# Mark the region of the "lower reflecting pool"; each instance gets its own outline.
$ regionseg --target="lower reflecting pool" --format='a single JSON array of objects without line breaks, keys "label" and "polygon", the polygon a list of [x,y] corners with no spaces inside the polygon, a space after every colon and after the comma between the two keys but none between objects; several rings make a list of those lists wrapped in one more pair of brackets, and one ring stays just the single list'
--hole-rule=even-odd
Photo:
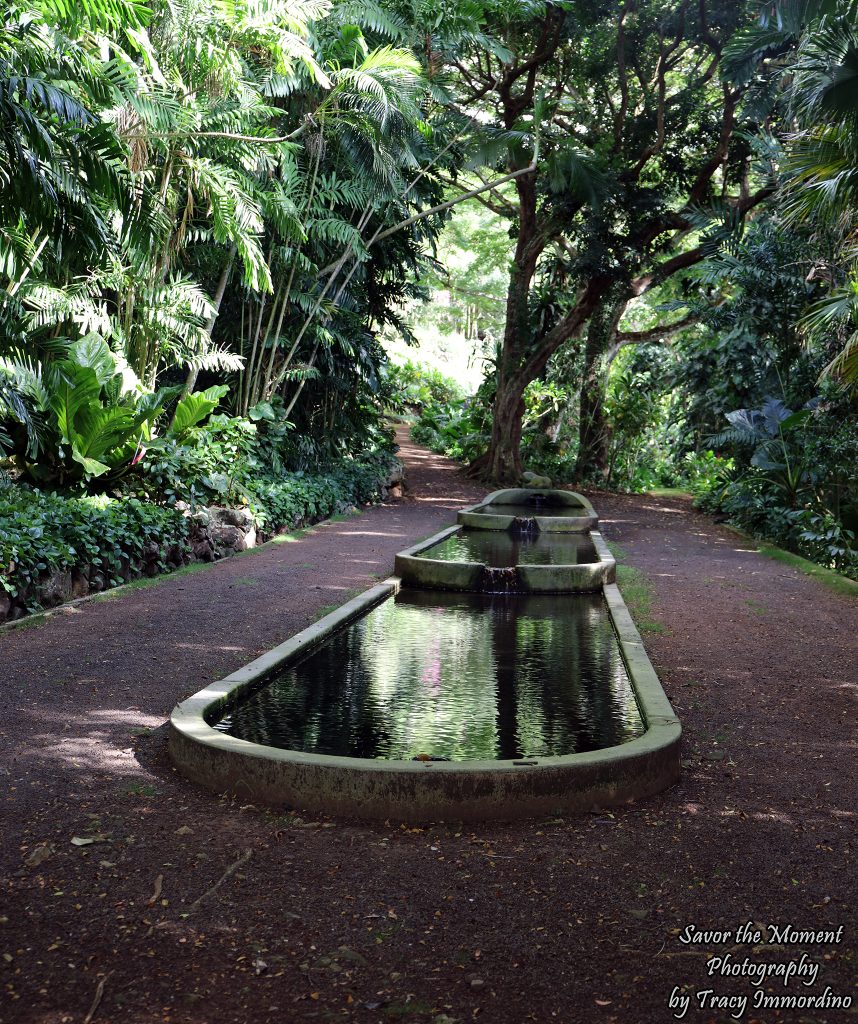
[{"label": "lower reflecting pool", "polygon": [[436,759],[457,761],[550,756],[604,748],[627,741],[645,732],[602,595],[566,597],[449,593],[404,589],[328,639],[211,724],[228,734],[264,745],[309,752],[377,759]]}]

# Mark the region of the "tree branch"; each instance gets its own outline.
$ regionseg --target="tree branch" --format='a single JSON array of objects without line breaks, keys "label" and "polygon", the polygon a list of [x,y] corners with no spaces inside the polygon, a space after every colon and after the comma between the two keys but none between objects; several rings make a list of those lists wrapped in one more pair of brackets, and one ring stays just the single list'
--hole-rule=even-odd
[{"label": "tree branch", "polygon": [[614,116],[614,140],[612,152],[620,152],[622,148],[622,139],[624,122],[628,109],[629,96],[628,81],[626,70],[626,53],[624,24],[627,11],[625,5],[618,19],[617,64],[620,86],[621,99],[619,109]]},{"label": "tree branch", "polygon": [[697,321],[698,315],[693,313],[671,324],[660,325],[644,331],[632,332],[615,332],[615,342],[609,348],[606,355],[608,366],[612,362],[622,348],[628,346],[648,343],[668,338]]},{"label": "tree branch", "polygon": [[725,160],[728,154],[730,141],[733,133],[736,98],[725,83],[722,88],[724,97],[724,112],[720,136],[717,146],[708,160],[702,165],[690,190],[686,206],[698,204],[704,197],[712,177]]},{"label": "tree branch", "polygon": [[221,138],[244,143],[264,145],[273,145],[282,144],[297,138],[306,130],[307,121],[288,135],[268,137],[238,134],[225,131],[207,131],[169,132],[164,133],[152,132],[130,135],[119,135],[125,141],[135,141],[155,138],[162,139],[184,139]]},{"label": "tree branch", "polygon": [[662,324],[643,331],[617,331],[615,337],[623,344],[642,344],[676,332],[695,322],[698,318],[697,314],[689,314],[685,317],[670,324]]},{"label": "tree branch", "polygon": [[633,279],[631,285],[632,295],[636,297],[643,294],[655,285],[660,283],[677,272],[697,264],[712,252],[711,246],[701,245],[684,252],[662,263],[656,265],[652,270]]},{"label": "tree branch", "polygon": [[699,18],[701,29],[701,35],[704,42],[708,44],[715,53],[720,57],[722,50],[722,43],[714,36],[709,27],[706,6],[706,0],[699,0]]},{"label": "tree branch", "polygon": [[522,388],[542,373],[549,359],[562,345],[580,332],[610,287],[611,278],[599,276],[591,278],[579,291],[574,306],[543,338],[538,348],[516,372],[516,379],[523,382]]},{"label": "tree branch", "polygon": [[[370,240],[370,244],[380,241],[427,217],[451,208],[466,200],[476,197],[485,192],[495,190],[498,186],[526,175],[533,174],[536,170],[536,164],[532,163],[527,166],[519,169],[476,189],[471,190],[458,196],[453,199],[420,212],[378,233]],[[319,276],[324,276],[332,272],[339,265],[338,261],[327,266],[320,271]]]}]

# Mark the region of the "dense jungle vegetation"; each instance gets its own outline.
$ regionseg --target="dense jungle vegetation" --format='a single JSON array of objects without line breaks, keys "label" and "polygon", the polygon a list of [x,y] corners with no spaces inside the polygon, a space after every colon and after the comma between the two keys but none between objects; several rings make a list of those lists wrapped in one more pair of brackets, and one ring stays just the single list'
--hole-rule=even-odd
[{"label": "dense jungle vegetation", "polygon": [[[852,0],[411,0],[9,0],[0,22],[0,589],[0,618],[39,603],[35,585],[56,571],[85,570],[85,591],[184,562],[195,521],[210,506],[239,507],[265,533],[317,518],[380,495],[394,454],[389,415],[416,415],[415,439],[464,460],[485,480],[516,484],[528,468],[562,483],[620,488],[692,487],[702,507],[846,574],[858,577],[858,242],[858,9]],[[451,338],[484,356],[484,379],[473,394],[414,361],[390,362],[384,344],[415,341],[415,332]]]}]

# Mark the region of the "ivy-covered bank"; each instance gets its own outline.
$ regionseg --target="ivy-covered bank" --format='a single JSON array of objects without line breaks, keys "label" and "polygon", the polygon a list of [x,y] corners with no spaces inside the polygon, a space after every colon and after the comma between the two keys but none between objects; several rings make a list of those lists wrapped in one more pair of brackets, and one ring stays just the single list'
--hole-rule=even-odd
[{"label": "ivy-covered bank", "polygon": [[[342,462],[316,474],[285,472],[276,478],[266,474],[254,477],[252,461],[242,457],[233,467],[229,487],[202,474],[192,475],[180,486],[168,487],[169,473],[161,478],[161,503],[121,493],[116,497],[54,494],[15,483],[0,488],[0,623],[136,579],[171,571],[192,561],[210,561],[250,548],[279,532],[310,524],[358,505],[381,500],[400,485],[402,468],[389,449],[384,449]],[[224,452],[215,451],[209,433],[203,446],[221,462]],[[153,462],[147,482],[150,488],[159,471]],[[235,422],[223,418],[223,427],[233,431]]]}]

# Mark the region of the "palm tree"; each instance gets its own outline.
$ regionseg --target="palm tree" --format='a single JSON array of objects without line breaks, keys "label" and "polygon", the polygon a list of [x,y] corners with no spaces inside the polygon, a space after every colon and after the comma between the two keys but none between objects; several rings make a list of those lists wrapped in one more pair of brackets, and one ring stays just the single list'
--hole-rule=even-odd
[{"label": "palm tree", "polygon": [[802,127],[792,143],[787,167],[790,213],[797,219],[829,225],[838,235],[846,279],[804,319],[806,330],[817,336],[830,335],[835,330],[845,335],[842,348],[824,372],[853,382],[858,381],[858,223],[855,212],[858,207],[858,8],[854,2],[841,2],[809,28],[800,41],[791,69],[792,83],[790,91],[797,119]]},{"label": "palm tree", "polygon": [[116,212],[125,213],[130,227],[130,182],[123,148],[112,129],[99,116],[99,110],[116,95],[122,83],[100,56],[98,32],[116,29],[120,21],[128,29],[141,27],[145,13],[137,4],[120,0],[89,0],[72,8],[14,0],[5,7],[0,26],[0,276],[6,278],[0,305],[0,417],[26,431],[29,450],[38,452],[43,436],[43,413],[48,403],[42,370],[46,362],[65,353],[67,344],[59,331],[33,334],[28,299],[32,288],[48,279],[66,284],[75,276],[103,263],[120,246],[113,219]]},{"label": "palm tree", "polygon": [[10,288],[18,273],[27,275],[38,258],[73,268],[100,258],[104,250],[117,244],[110,218],[113,209],[127,209],[130,192],[124,151],[111,127],[99,118],[98,111],[118,88],[89,33],[78,39],[67,35],[62,24],[46,20],[39,5],[23,0],[14,0],[5,10],[0,27],[0,198],[0,263],[10,278]]},{"label": "palm tree", "polygon": [[784,210],[789,220],[820,226],[837,237],[839,247],[835,286],[829,296],[815,305],[803,320],[803,327],[816,340],[839,339],[841,349],[823,373],[855,382],[858,376],[858,238],[855,212],[858,199],[858,6],[854,0],[779,0],[777,4],[761,3],[756,24],[738,35],[727,50],[725,67],[734,81],[746,81],[761,68],[763,59],[786,84],[787,115],[793,129],[787,140],[783,190]]}]

